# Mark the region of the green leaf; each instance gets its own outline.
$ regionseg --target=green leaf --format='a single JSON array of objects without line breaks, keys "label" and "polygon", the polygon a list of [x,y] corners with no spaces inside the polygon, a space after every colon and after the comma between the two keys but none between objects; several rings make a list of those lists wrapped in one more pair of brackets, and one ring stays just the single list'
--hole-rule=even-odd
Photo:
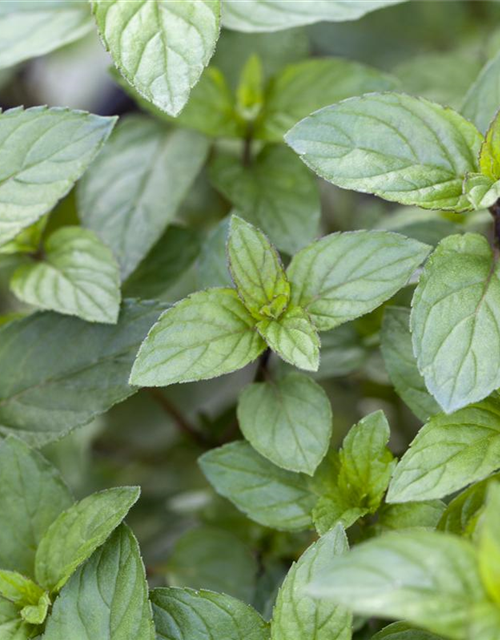
[{"label": "green leaf", "polygon": [[500,68],[500,52],[485,65],[477,79],[470,88],[465,97],[461,110],[464,116],[473,122],[481,132],[486,132],[498,109],[500,104],[500,82],[499,78]]},{"label": "green leaf", "polygon": [[397,466],[389,490],[387,500],[391,502],[402,502],[442,498],[472,483],[483,479],[498,468],[498,461],[500,454],[500,401],[498,397],[493,396],[482,402],[458,411],[451,415],[440,414],[434,417],[422,428]]},{"label": "green leaf", "polygon": [[77,227],[64,227],[53,233],[45,242],[43,260],[20,266],[15,272],[10,283],[11,289],[20,300],[38,307],[69,315],[74,315],[88,321],[115,324],[118,318],[121,297],[118,267],[110,250],[90,231]]},{"label": "green leaf", "polygon": [[413,353],[412,341],[409,328],[410,316],[410,309],[395,307],[387,307],[384,312],[381,334],[381,348],[388,374],[398,394],[420,420],[425,421],[431,416],[439,413],[440,407],[427,390],[423,379],[418,369],[415,357]]},{"label": "green leaf", "polygon": [[92,29],[92,24],[87,6],[67,0],[55,0],[51,2],[44,2],[24,0],[3,0],[0,9],[0,68],[10,67],[29,59],[41,56],[83,37]]},{"label": "green leaf", "polygon": [[475,532],[476,526],[485,504],[487,492],[490,483],[497,483],[500,477],[497,473],[480,482],[474,484],[462,492],[449,503],[441,518],[438,528],[443,531],[456,534],[465,537],[472,537]]},{"label": "green leaf", "polygon": [[215,288],[196,293],[189,296],[166,311],[154,326],[141,346],[132,370],[130,383],[142,386],[164,386],[180,382],[186,382],[216,377],[240,369],[256,359],[266,347],[255,328],[255,321],[245,307],[233,289]]},{"label": "green leaf", "polygon": [[37,582],[46,588],[56,592],[61,589],[79,565],[86,561],[98,547],[102,545],[114,530],[122,521],[139,497],[140,491],[137,487],[120,487],[93,494],[75,504],[61,514],[52,524],[42,539],[36,553],[35,569]]},{"label": "green leaf", "polygon": [[237,208],[240,215],[263,231],[277,248],[290,254],[294,253],[317,236],[320,216],[320,205],[318,188],[314,177],[292,152],[283,145],[268,145],[261,151],[249,166],[244,166],[231,154],[219,154],[212,163],[210,169],[211,180],[216,188]]},{"label": "green leaf", "polygon": [[377,533],[382,532],[417,528],[436,529],[446,507],[445,503],[439,500],[430,500],[422,502],[412,502],[400,504],[384,504],[380,509],[378,515],[378,520],[375,526]]},{"label": "green leaf", "polygon": [[268,625],[256,611],[247,605],[229,596],[208,591],[195,591],[190,589],[170,588],[158,588],[150,592],[157,635],[157,640],[212,640],[216,638],[223,640],[269,640],[269,630]]},{"label": "green leaf", "polygon": [[136,0],[132,2],[123,2],[119,0],[92,0],[93,11],[101,37],[118,70],[137,92],[160,109],[173,116],[177,115],[187,102],[191,89],[198,81],[204,68],[212,56],[219,34],[220,0],[186,0],[180,3],[173,0]]},{"label": "green leaf", "polygon": [[42,455],[14,437],[9,437],[0,444],[0,512],[2,516],[2,525],[0,529],[0,566],[4,569],[18,571],[28,576],[34,576],[35,553],[38,545],[49,527],[62,511],[71,506],[72,498],[68,489],[57,471]]},{"label": "green leaf", "polygon": [[372,640],[441,640],[443,639],[429,632],[417,629],[403,622],[396,622],[386,627],[372,638]]},{"label": "green leaf", "polygon": [[290,295],[290,287],[279,256],[277,252],[263,233],[252,225],[237,216],[232,215],[227,248],[230,272],[238,293],[246,307],[256,319],[278,318],[287,307]]},{"label": "green leaf", "polygon": [[308,484],[307,476],[286,471],[272,464],[255,452],[249,444],[238,441],[210,451],[202,456],[199,461],[202,471],[218,493],[227,498],[237,507],[252,519],[261,524],[280,530],[299,530],[307,528],[311,525],[311,513],[316,499]]},{"label": "green leaf", "polygon": [[230,221],[231,217],[226,217],[219,222],[207,235],[203,244],[197,266],[197,279],[199,288],[205,288],[221,286],[232,287],[233,283],[229,273],[227,261],[227,240]]},{"label": "green leaf", "polygon": [[271,640],[334,640],[352,640],[352,615],[349,610],[339,606],[335,606],[328,600],[314,599],[304,592],[304,586],[324,572],[334,558],[345,553],[349,547],[343,527],[338,526],[312,545],[291,568],[279,592],[274,611],[271,629]]},{"label": "green leaf", "polygon": [[357,231],[329,235],[303,249],[292,260],[287,272],[292,288],[292,302],[306,309],[319,331],[326,331],[372,311],[392,296],[403,286],[429,253],[430,247],[400,235],[381,231]]},{"label": "green leaf", "polygon": [[299,121],[314,111],[353,96],[365,93],[393,89],[398,81],[373,68],[341,58],[316,58],[287,66],[274,80],[267,91],[265,104],[256,124],[256,137],[272,141],[281,142],[285,133]]},{"label": "green leaf", "polygon": [[22,619],[29,624],[40,625],[44,623],[52,603],[48,593],[43,593],[36,604],[27,605],[22,608],[20,614]]},{"label": "green leaf", "polygon": [[276,31],[297,26],[313,24],[322,21],[338,22],[355,20],[370,12],[380,8],[397,4],[403,0],[374,0],[368,3],[362,0],[350,0],[348,3],[336,0],[305,0],[299,4],[293,0],[226,0],[223,15],[223,23],[226,28],[246,32],[257,32]]},{"label": "green leaf", "polygon": [[492,600],[500,605],[500,542],[498,537],[500,529],[500,485],[496,482],[489,485],[487,494],[486,507],[480,521],[479,535],[478,538],[479,568],[482,579],[486,589]]},{"label": "green leaf", "polygon": [[486,238],[477,234],[468,233],[462,236],[456,235],[444,239],[438,246],[425,267],[414,295],[411,322],[414,350],[420,371],[423,375],[428,389],[444,410],[449,413],[484,398],[500,385],[500,371],[497,365],[500,354],[500,316],[497,310],[500,304],[500,286],[499,273],[495,258]]},{"label": "green leaf", "polygon": [[43,589],[30,579],[17,572],[4,570],[0,570],[0,596],[19,606],[25,606],[31,604],[37,604],[40,599],[44,594]]},{"label": "green leaf", "polygon": [[252,383],[244,389],[239,399],[237,412],[240,429],[245,437],[259,453],[278,466],[288,470],[312,475],[326,454],[329,446],[332,432],[332,414],[330,402],[322,387],[307,376],[299,373],[291,373],[275,382]]},{"label": "green leaf", "polygon": [[[173,221],[179,207],[191,188],[206,159],[209,147],[206,139],[195,133],[182,130],[170,130],[163,124],[142,116],[131,116],[120,122],[109,143],[85,177],[78,189],[78,206],[83,225],[94,231],[112,250],[119,263],[123,280],[130,275],[163,234],[167,225]],[[123,6],[134,6],[131,2]]]},{"label": "green leaf", "polygon": [[26,623],[21,617],[19,608],[12,603],[0,597],[0,637],[4,640],[27,640],[34,637],[36,633],[31,625]]},{"label": "green leaf", "polygon": [[500,143],[500,114],[497,113],[485,135],[485,139],[481,147],[479,158],[479,168],[481,173],[494,181],[500,180],[500,153],[498,148]]},{"label": "green leaf", "polygon": [[0,113],[0,145],[3,149],[0,164],[0,245],[4,244],[38,220],[55,206],[58,201],[66,195],[92,162],[110,134],[116,118],[105,118],[78,111],[60,108],[35,107],[25,110],[21,107]]},{"label": "green leaf", "polygon": [[370,349],[364,342],[363,338],[352,324],[345,324],[330,331],[322,333],[321,338],[321,357],[319,370],[311,375],[316,380],[327,379],[333,377],[342,377],[360,369],[364,365],[368,358],[370,353]]},{"label": "green leaf", "polygon": [[76,571],[62,590],[54,605],[51,616],[49,618],[43,640],[68,640],[68,638],[95,638],[101,640],[154,640],[155,637],[150,606],[148,599],[148,587],[137,541],[127,527],[122,525],[112,535],[104,545],[93,554],[89,560]]},{"label": "green leaf", "polygon": [[264,72],[261,58],[255,53],[248,58],[240,73],[239,83],[236,89],[236,105],[237,113],[245,123],[253,123],[263,107],[264,101]]},{"label": "green leaf", "polygon": [[320,354],[319,355],[320,341],[316,329],[310,318],[309,314],[299,306],[290,307],[277,320],[269,319],[259,321],[256,326],[259,332],[270,348],[280,356],[285,362],[302,369],[310,371],[318,371]]},{"label": "green leaf", "polygon": [[386,534],[380,537],[358,545],[347,554],[334,559],[320,577],[313,579],[308,590],[311,595],[346,606],[358,614],[388,618],[404,618],[410,622],[453,640],[467,640],[476,636],[468,635],[476,612],[491,614],[494,606],[486,601],[486,594],[480,580],[475,549],[470,542],[444,533],[421,531],[408,531]]},{"label": "green leaf", "polygon": [[460,212],[471,208],[462,191],[462,184],[466,173],[477,171],[477,158],[483,138],[474,126],[455,111],[424,99],[403,94],[389,93],[371,94],[350,99],[318,111],[296,125],[286,136],[286,141],[299,154],[306,164],[321,176],[339,187],[374,194],[387,200],[429,209],[446,209]]},{"label": "green leaf", "polygon": [[473,207],[477,210],[486,209],[490,207],[497,201],[500,196],[500,181],[495,181],[485,175],[476,173],[470,173],[466,175],[463,186],[464,193]]},{"label": "green leaf", "polygon": [[57,439],[77,426],[85,424],[137,391],[128,385],[128,376],[139,345],[164,308],[160,303],[125,301],[117,325],[99,325],[49,312],[42,312],[8,323],[0,328],[0,434],[15,433],[38,446]]}]

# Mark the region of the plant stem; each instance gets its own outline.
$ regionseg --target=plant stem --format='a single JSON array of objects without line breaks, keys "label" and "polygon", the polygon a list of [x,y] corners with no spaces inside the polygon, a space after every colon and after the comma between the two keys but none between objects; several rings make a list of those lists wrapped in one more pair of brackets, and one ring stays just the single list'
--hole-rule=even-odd
[{"label": "plant stem", "polygon": [[489,209],[490,212],[493,218],[494,224],[494,241],[497,251],[500,246],[500,198]]}]

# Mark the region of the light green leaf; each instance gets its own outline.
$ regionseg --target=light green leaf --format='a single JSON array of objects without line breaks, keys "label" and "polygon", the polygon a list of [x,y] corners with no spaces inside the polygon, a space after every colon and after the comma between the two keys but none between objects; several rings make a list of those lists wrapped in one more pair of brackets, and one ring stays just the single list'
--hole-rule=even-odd
[{"label": "light green leaf", "polygon": [[164,308],[161,303],[125,301],[117,325],[99,325],[49,312],[42,312],[8,323],[0,328],[0,434],[15,433],[38,446],[59,438],[75,427],[89,422],[93,418],[134,393],[136,389],[128,385],[128,376],[139,345]]},{"label": "light green leaf", "polygon": [[52,209],[60,199],[66,195],[92,162],[110,134],[116,118],[105,118],[78,111],[60,108],[34,107],[29,109],[15,108],[0,114],[0,146],[2,150],[0,158],[0,245],[4,244]]},{"label": "light green leaf", "polygon": [[114,530],[123,520],[132,506],[139,498],[140,490],[135,487],[120,487],[93,494],[75,504],[61,514],[52,524],[40,542],[36,554],[35,569],[37,582],[51,591],[59,591],[80,564],[86,561],[98,547],[102,545]]},{"label": "light green leaf", "polygon": [[241,441],[229,444],[204,454],[199,461],[202,471],[218,493],[228,499],[252,519],[264,525],[281,530],[299,530],[307,528],[311,525],[311,513],[316,499],[309,487],[307,476],[286,471],[274,465],[254,451],[249,444]]},{"label": "light green leaf", "polygon": [[0,566],[4,569],[18,571],[28,576],[34,576],[35,551],[49,527],[62,511],[72,504],[72,496],[55,468],[38,452],[29,448],[26,444],[14,437],[9,437],[0,444],[0,512],[2,516],[2,525],[0,529]]},{"label": "light green leaf", "polygon": [[220,640],[269,640],[269,630],[268,625],[256,611],[247,605],[229,596],[209,591],[195,591],[190,589],[170,588],[158,588],[150,592],[157,635],[157,640],[212,640],[216,637]]},{"label": "light green leaf", "polygon": [[293,153],[283,145],[269,145],[262,150],[249,166],[243,166],[234,156],[227,154],[217,156],[211,165],[210,172],[213,184],[238,210],[239,214],[264,232],[279,250],[292,254],[317,237],[320,214],[320,205],[318,188],[314,176],[307,170]]},{"label": "light green leaf", "polygon": [[463,188],[464,193],[473,207],[477,210],[486,209],[490,207],[497,201],[500,196],[500,180],[495,181],[485,175],[476,173],[468,173],[465,178]]},{"label": "light green leaf", "polygon": [[383,504],[378,513],[378,518],[375,528],[377,532],[382,532],[417,528],[436,529],[446,507],[445,503],[439,500],[432,500],[421,502],[411,502],[400,504]]},{"label": "light green leaf", "polygon": [[44,594],[43,589],[30,579],[17,572],[4,570],[0,569],[0,597],[4,598],[17,605],[23,607],[30,604],[37,604],[40,599]]},{"label": "light green leaf", "polygon": [[281,142],[285,133],[300,120],[314,111],[353,96],[365,93],[393,89],[398,81],[373,68],[342,58],[330,58],[320,59],[316,58],[287,66],[272,82],[266,94],[266,101],[256,124],[256,137],[272,141]]},{"label": "light green leaf", "polygon": [[486,507],[480,521],[478,541],[479,552],[479,568],[482,579],[487,591],[494,602],[500,605],[500,543],[499,539],[500,523],[500,485],[496,482],[489,485],[487,493]]},{"label": "light green leaf", "polygon": [[29,59],[41,56],[61,47],[82,37],[92,30],[92,23],[89,10],[85,5],[68,0],[54,0],[45,2],[25,0],[3,0],[0,9],[0,68],[10,67]]},{"label": "light green leaf", "polygon": [[20,266],[15,272],[10,283],[11,289],[20,300],[38,307],[69,315],[74,315],[88,321],[115,324],[118,318],[121,297],[118,267],[110,250],[90,231],[77,227],[64,227],[53,233],[45,242],[43,260]]},{"label": "light green leaf", "polygon": [[44,623],[52,603],[48,593],[43,593],[36,604],[23,606],[20,613],[22,619],[29,624],[40,625]]},{"label": "light green leaf", "polygon": [[362,0],[351,0],[344,2],[337,0],[303,0],[299,3],[295,0],[225,0],[223,12],[223,23],[226,28],[247,32],[257,32],[276,31],[303,25],[307,25],[322,21],[338,22],[355,20],[370,12],[380,8],[397,4],[403,0],[374,0],[368,3]]},{"label": "light green leaf", "polygon": [[494,181],[500,180],[500,154],[499,150],[500,138],[500,113],[497,113],[485,135],[485,139],[481,147],[479,158],[479,168],[481,173]]},{"label": "light green leaf", "polygon": [[469,542],[448,534],[424,531],[407,531],[387,534],[356,546],[349,553],[334,559],[322,574],[311,582],[309,589],[311,595],[349,607],[354,613],[387,618],[404,618],[410,622],[453,640],[468,640],[475,636],[469,635],[475,613],[481,608],[481,613],[491,614],[494,605],[486,601],[486,594],[480,580],[475,549]]},{"label": "light green leaf", "polygon": [[238,216],[232,215],[227,248],[229,268],[238,293],[246,307],[254,317],[260,320],[267,318],[278,318],[287,307],[290,295],[290,287],[279,256],[276,250],[261,231]]},{"label": "light green leaf", "polygon": [[444,410],[449,413],[484,398],[500,385],[500,372],[497,363],[500,358],[500,275],[493,253],[485,237],[469,233],[462,236],[456,235],[443,239],[426,265],[413,298],[411,320],[414,350],[420,371],[423,375],[428,389]]},{"label": "light green leaf", "polygon": [[36,636],[36,632],[31,625],[26,623],[21,617],[19,608],[12,603],[0,597],[0,637],[4,640],[27,640]]},{"label": "light green leaf", "polygon": [[400,235],[381,231],[357,231],[329,235],[310,245],[294,256],[287,272],[292,288],[292,301],[306,309],[319,331],[326,331],[372,311],[392,296],[403,286],[429,253],[430,247]]},{"label": "light green leaf", "polygon": [[286,141],[299,154],[306,164],[321,176],[339,187],[374,194],[387,200],[429,209],[467,210],[471,207],[462,192],[462,184],[466,173],[478,171],[477,158],[483,138],[474,126],[455,111],[424,99],[403,94],[389,93],[371,94],[350,99],[318,111],[296,125],[286,136]]},{"label": "light green leaf", "polygon": [[309,314],[300,307],[290,307],[276,320],[272,319],[262,320],[257,323],[257,329],[270,348],[275,352],[286,362],[301,369],[312,371],[317,371],[319,367],[319,356],[320,341],[315,327],[310,318]]},{"label": "light green leaf", "polygon": [[245,307],[233,289],[215,288],[193,294],[175,305],[164,313],[151,330],[141,347],[131,373],[131,384],[143,386],[165,386],[171,384],[213,378],[239,369],[256,359],[265,348],[265,344],[255,329],[255,321]]},{"label": "light green leaf", "polygon": [[479,518],[485,505],[487,492],[490,483],[497,483],[500,477],[497,473],[484,480],[474,484],[462,492],[449,503],[441,518],[438,528],[443,531],[466,537],[471,537],[474,535]]},{"label": "light green leaf", "polygon": [[136,0],[132,3],[119,0],[92,0],[93,11],[101,37],[118,70],[137,92],[160,109],[173,116],[177,115],[187,102],[191,89],[198,81],[204,68],[212,56],[219,34],[220,0],[186,0],[180,3],[173,0]]},{"label": "light green leaf", "polygon": [[391,502],[402,502],[442,498],[474,482],[482,480],[498,468],[498,462],[500,454],[500,401],[495,395],[482,402],[458,411],[451,415],[440,414],[434,417],[422,428],[397,466],[389,490],[387,500]]},{"label": "light green leaf", "polygon": [[334,558],[345,553],[348,548],[347,538],[341,526],[337,526],[310,547],[290,570],[279,592],[274,611],[271,629],[272,640],[350,640],[352,636],[352,615],[348,609],[334,605],[328,600],[314,599],[304,592],[304,586],[324,572]]},{"label": "light green leaf", "polygon": [[500,104],[500,52],[488,62],[482,70],[479,76],[470,88],[464,100],[461,110],[464,116],[473,122],[481,132],[486,132],[498,109]]},{"label": "light green leaf", "polygon": [[415,357],[413,353],[412,341],[409,328],[410,316],[410,309],[395,307],[387,307],[384,312],[381,334],[381,349],[389,377],[397,392],[407,405],[420,420],[425,421],[431,416],[439,413],[440,407],[427,390],[423,379],[418,369]]},{"label": "light green leaf", "polygon": [[403,622],[396,622],[386,627],[372,638],[372,640],[441,640],[443,639],[429,632],[417,629]]},{"label": "light green leaf", "polygon": [[237,412],[240,429],[245,437],[259,453],[278,466],[291,471],[302,472],[312,475],[327,452],[332,434],[332,414],[330,402],[322,387],[307,376],[299,373],[291,373],[276,381],[251,384],[244,389],[239,400]]},{"label": "light green leaf", "polygon": [[148,599],[148,587],[137,541],[126,526],[122,525],[112,535],[104,545],[93,554],[89,560],[76,571],[61,592],[55,603],[42,640],[58,640],[98,638],[102,640],[154,640],[155,636],[150,605]]},{"label": "light green leaf", "polygon": [[[94,231],[112,250],[119,263],[123,280],[130,275],[162,235],[167,225],[172,222],[180,205],[188,193],[206,159],[209,147],[206,139],[195,133],[182,130],[171,131],[163,124],[142,116],[133,116],[121,121],[110,141],[79,186],[78,193],[79,211],[83,225]],[[133,6],[131,2],[120,5]]]},{"label": "light green leaf", "polygon": [[340,525],[346,529],[350,528],[356,521],[368,514],[368,508],[353,505],[347,496],[339,492],[335,492],[320,496],[313,511],[313,518],[316,529],[320,535],[324,535],[334,527]]}]

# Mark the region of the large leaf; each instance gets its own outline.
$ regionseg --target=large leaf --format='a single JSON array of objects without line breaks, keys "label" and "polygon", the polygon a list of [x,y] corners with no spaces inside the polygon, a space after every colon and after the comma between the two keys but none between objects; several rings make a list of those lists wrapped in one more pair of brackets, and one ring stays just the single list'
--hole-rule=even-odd
[{"label": "large leaf", "polygon": [[208,151],[208,142],[200,135],[182,130],[171,131],[160,123],[142,116],[132,116],[120,123],[105,149],[79,186],[78,193],[79,211],[83,224],[94,231],[112,250],[120,265],[123,279],[131,274],[164,232],[165,228],[174,218],[181,203],[188,193],[206,158]]},{"label": "large leaf", "polygon": [[93,10],[102,39],[119,71],[137,92],[160,109],[173,116],[177,115],[187,102],[191,88],[197,83],[203,70],[212,56],[219,33],[220,0],[185,0],[181,2],[174,0],[135,0],[129,3],[118,0],[92,0]]},{"label": "large leaf", "polygon": [[88,321],[115,324],[118,318],[121,297],[118,266],[109,248],[105,245],[90,231],[77,227],[64,227],[51,235],[45,243],[43,260],[20,266],[15,272],[9,284],[16,296],[25,302],[46,309],[69,315],[74,315]]},{"label": "large leaf", "polygon": [[158,303],[127,301],[123,306],[117,325],[113,326],[90,324],[78,319],[47,312],[41,312],[9,323],[0,329],[0,433],[15,433],[38,445],[59,438],[75,427],[89,422],[92,418],[133,394],[136,390],[128,384],[128,378],[137,349],[164,306]]},{"label": "large leaf", "polygon": [[250,445],[244,442],[234,442],[204,454],[200,459],[200,467],[217,492],[228,499],[251,518],[264,525],[281,530],[299,530],[311,526],[311,512],[314,506],[315,498],[308,485],[307,476],[286,471],[274,465],[254,451]]},{"label": "large leaf", "polygon": [[284,145],[271,145],[264,148],[249,166],[244,166],[231,155],[219,155],[211,165],[211,178],[216,188],[227,197],[238,210],[241,216],[261,229],[280,250],[292,254],[314,239],[318,233],[320,210],[319,194],[315,178]]},{"label": "large leaf", "polygon": [[131,383],[143,386],[165,386],[171,384],[213,378],[239,369],[256,359],[265,348],[265,344],[255,329],[255,321],[242,303],[234,289],[215,288],[193,294],[165,312],[150,332],[142,345],[132,370]]},{"label": "large leaf", "polygon": [[151,598],[157,636],[157,640],[212,640],[216,638],[220,640],[269,640],[269,626],[255,610],[241,602],[229,596],[209,591],[195,591],[190,589],[170,588],[157,588],[152,591]]},{"label": "large leaf", "polygon": [[344,607],[332,605],[331,601],[311,598],[305,591],[304,587],[327,569],[334,558],[346,552],[349,546],[343,527],[338,526],[312,545],[292,567],[279,591],[274,611],[271,629],[272,640],[346,640],[352,640],[352,614]]},{"label": "large leaf", "polygon": [[29,448],[26,444],[14,437],[9,437],[0,444],[0,511],[2,515],[2,525],[0,529],[0,568],[18,571],[29,576],[34,576],[35,551],[38,545],[49,527],[62,511],[71,506],[72,498],[68,489],[55,468],[39,453]]},{"label": "large leaf", "polygon": [[395,233],[376,231],[358,231],[331,234],[305,248],[294,257],[287,271],[292,288],[292,301],[305,308],[320,331],[326,331],[374,310],[406,284],[409,278],[429,253],[430,247]]},{"label": "large leaf", "polygon": [[226,28],[247,32],[257,32],[276,31],[323,21],[331,21],[336,22],[354,20],[376,9],[397,4],[403,0],[373,0],[369,2],[356,0],[343,1],[335,0],[303,0],[299,3],[295,0],[225,0],[223,7],[223,23]]},{"label": "large leaf", "polygon": [[483,138],[474,126],[455,111],[424,99],[396,93],[382,93],[353,98],[318,111],[296,125],[286,136],[287,143],[300,155],[304,162],[321,176],[340,187],[377,195],[388,200],[429,209],[447,209],[458,211],[470,209],[470,205],[461,188],[466,173],[477,171],[477,158]]},{"label": "large leaf", "polygon": [[388,502],[405,502],[413,500],[424,500],[444,497],[472,483],[483,479],[499,467],[500,451],[500,402],[499,397],[494,396],[482,402],[460,410],[450,415],[441,414],[434,417],[422,428],[397,466],[389,489]]},{"label": "large leaf", "polygon": [[148,587],[137,541],[126,526],[122,524],[101,548],[96,551],[87,562],[78,569],[62,590],[53,607],[43,638],[45,640],[58,640],[98,638],[102,640],[154,640],[155,636],[153,626],[151,608],[148,598]]},{"label": "large leaf", "polygon": [[41,216],[50,211],[61,198],[66,195],[88,167],[108,137],[114,125],[115,119],[96,116],[80,111],[58,108],[36,107],[25,110],[19,107],[0,114],[0,245],[15,237],[18,233],[38,220]]},{"label": "large leaf", "polygon": [[280,467],[297,472],[302,472],[312,475],[328,450],[332,431],[332,413],[329,399],[323,389],[308,376],[297,373],[292,373],[274,382],[253,383],[244,389],[238,402],[238,417],[240,428],[245,437],[259,453]]},{"label": "large leaf", "polygon": [[485,237],[475,234],[466,234],[462,236],[455,235],[444,239],[430,258],[424,270],[414,296],[411,323],[414,350],[420,371],[424,376],[427,388],[445,411],[449,413],[484,398],[500,385],[500,370],[497,363],[500,358],[500,276],[493,252]]},{"label": "large leaf", "polygon": [[465,98],[461,110],[464,116],[473,122],[481,132],[485,133],[499,108],[500,102],[500,51],[496,56],[491,59],[485,66],[477,79],[470,88]]},{"label": "large leaf", "polygon": [[485,510],[480,521],[480,526],[478,539],[479,549],[479,563],[480,573],[484,584],[492,600],[500,605],[500,542],[498,534],[500,527],[500,486],[496,481],[489,486]]}]

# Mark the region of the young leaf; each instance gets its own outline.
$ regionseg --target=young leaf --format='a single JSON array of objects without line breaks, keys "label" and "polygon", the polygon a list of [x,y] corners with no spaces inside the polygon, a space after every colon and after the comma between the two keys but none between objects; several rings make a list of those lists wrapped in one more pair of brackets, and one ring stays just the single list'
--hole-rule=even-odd
[{"label": "young leaf", "polygon": [[164,386],[180,382],[186,382],[216,377],[239,369],[256,359],[266,347],[255,328],[255,321],[245,307],[233,289],[215,288],[193,294],[175,305],[164,313],[151,330],[139,351],[131,373],[130,383],[142,386]]},{"label": "young leaf", "polygon": [[102,545],[116,527],[120,524],[139,497],[140,489],[133,487],[121,487],[93,494],[75,504],[61,514],[52,524],[42,539],[36,552],[35,569],[37,582],[49,590],[57,592],[61,589],[79,565],[86,561],[98,547]]},{"label": "young leaf", "polygon": [[229,596],[209,591],[195,591],[190,589],[170,588],[156,588],[151,593],[154,619],[158,640],[211,640],[215,637],[224,640],[269,640],[269,627],[262,617],[251,607]]},{"label": "young leaf", "polygon": [[162,235],[167,225],[172,222],[180,205],[188,193],[206,159],[209,147],[206,139],[196,133],[180,130],[171,131],[165,125],[142,116],[132,116],[121,121],[109,142],[79,186],[78,193],[79,211],[83,225],[94,231],[112,250],[120,265],[123,280],[130,275]]},{"label": "young leaf", "polygon": [[486,209],[492,206],[500,197],[500,180],[495,181],[483,174],[474,173],[470,173],[466,175],[463,186],[464,193],[476,211]]},{"label": "young leaf", "polygon": [[137,0],[133,2],[123,2],[119,0],[93,0],[92,5],[100,35],[118,70],[137,92],[160,109],[173,116],[177,116],[186,103],[192,88],[198,81],[203,70],[212,56],[219,34],[220,0],[186,0],[180,3],[173,0]]},{"label": "young leaf", "polygon": [[481,132],[486,132],[498,109],[500,104],[500,83],[499,79],[500,67],[500,51],[487,63],[476,80],[470,88],[464,100],[461,110],[464,116],[473,122]]},{"label": "young leaf", "polygon": [[500,141],[500,114],[497,113],[486,133],[485,139],[481,147],[479,158],[479,168],[481,173],[496,182],[500,177],[500,154],[498,148]]},{"label": "young leaf", "polygon": [[281,530],[300,530],[311,526],[311,513],[316,499],[309,487],[306,476],[283,470],[269,462],[254,451],[249,444],[241,441],[229,444],[204,454],[199,461],[202,471],[218,493],[228,499],[251,518],[260,524]]},{"label": "young leaf", "polygon": [[462,492],[449,503],[441,518],[438,528],[443,531],[466,537],[472,537],[475,532],[477,523],[484,508],[487,493],[490,483],[496,483],[500,478],[499,474],[495,474],[482,481],[474,484]]},{"label": "young leaf", "polygon": [[17,297],[27,303],[46,309],[69,315],[74,315],[88,321],[115,324],[118,318],[121,297],[118,267],[109,248],[105,245],[90,231],[77,227],[64,227],[53,233],[44,244],[44,260],[24,265],[16,270],[10,282],[11,288]]},{"label": "young leaf", "polygon": [[348,609],[333,605],[329,600],[313,599],[304,590],[304,586],[324,572],[334,558],[345,553],[349,547],[343,527],[337,526],[310,547],[290,570],[279,592],[274,611],[271,629],[271,640],[329,640],[352,640],[352,615]]},{"label": "young leaf", "polygon": [[281,315],[278,320],[270,319],[262,320],[257,323],[257,329],[270,348],[275,352],[286,362],[299,368],[310,371],[317,371],[319,367],[319,356],[320,341],[316,329],[309,316],[301,307],[296,306],[288,308],[286,312]]},{"label": "young leaf", "polygon": [[44,594],[43,589],[38,585],[28,578],[19,573],[0,569],[0,597],[5,599],[19,606],[23,607],[30,604],[37,604],[40,599]]},{"label": "young leaf", "polygon": [[32,626],[24,621],[21,617],[19,608],[14,604],[0,597],[0,637],[4,640],[27,640],[34,637],[35,632]]},{"label": "young leaf", "polygon": [[111,326],[94,324],[48,312],[38,313],[9,323],[0,328],[0,434],[16,433],[37,446],[59,438],[75,427],[89,422],[93,418],[137,391],[128,385],[128,376],[139,345],[164,308],[161,303],[125,301],[117,325]]},{"label": "young leaf", "polygon": [[8,437],[0,446],[0,512],[2,516],[2,525],[0,529],[0,566],[4,569],[17,571],[28,576],[34,576],[35,551],[48,528],[61,512],[70,506],[72,502],[71,494],[57,471],[42,455],[14,437]]},{"label": "young leaf", "polygon": [[422,428],[397,466],[390,486],[387,498],[388,502],[402,502],[442,498],[472,483],[483,479],[498,468],[498,458],[500,454],[500,401],[495,395],[482,402],[458,411],[451,415],[440,414],[434,417]]},{"label": "young leaf", "polygon": [[212,163],[210,169],[211,180],[217,189],[230,200],[243,217],[263,231],[278,249],[290,254],[294,253],[317,236],[320,213],[319,193],[315,178],[290,150],[282,145],[268,145],[262,150],[249,166],[244,166],[231,155],[218,155]]},{"label": "young leaf", "polygon": [[330,443],[332,428],[332,414],[330,402],[324,390],[308,376],[298,373],[291,373],[275,382],[254,383],[244,389],[239,400],[237,412],[240,429],[245,437],[259,453],[278,466],[288,470],[312,475],[326,454]]},{"label": "young leaf", "polygon": [[432,633],[425,631],[416,629],[416,628],[402,622],[396,622],[386,627],[372,638],[372,640],[441,640],[443,639]]},{"label": "young leaf", "polygon": [[444,239],[428,261],[414,295],[411,322],[414,350],[420,371],[423,375],[428,389],[444,410],[449,413],[485,398],[500,385],[500,371],[496,363],[500,357],[500,284],[498,268],[492,251],[485,237],[468,233],[462,236],[456,235]]},{"label": "young leaf", "polygon": [[394,233],[379,231],[358,231],[331,234],[310,245],[294,256],[287,270],[292,289],[292,302],[306,309],[319,331],[326,331],[372,311],[392,296],[403,286],[429,253],[431,247]]},{"label": "young leaf", "polygon": [[95,638],[101,640],[154,640],[155,636],[152,619],[151,607],[148,600],[148,587],[137,541],[128,528],[123,524],[112,535],[104,545],[93,554],[89,560],[76,571],[64,587],[55,603],[48,621],[43,640],[68,640],[68,638]]},{"label": "young leaf", "polygon": [[479,549],[479,568],[482,579],[487,591],[494,602],[500,605],[500,544],[498,534],[500,530],[500,485],[496,482],[490,484],[487,495],[486,507],[480,521],[478,541]]},{"label": "young leaf", "polygon": [[296,125],[286,136],[286,141],[299,154],[306,164],[321,176],[339,187],[374,194],[387,200],[429,209],[446,209],[458,212],[470,209],[470,205],[462,192],[462,183],[467,172],[477,172],[477,158],[483,138],[474,126],[455,111],[424,99],[396,93],[384,93],[352,98],[316,112]]},{"label": "young leaf", "polygon": [[273,318],[278,318],[286,308],[290,295],[290,286],[280,260],[278,253],[262,232],[241,218],[233,215],[231,219],[231,223],[227,248],[230,272],[240,297],[248,310],[258,319]]},{"label": "young leaf", "polygon": [[45,592],[41,596],[36,604],[29,604],[23,607],[20,612],[21,618],[27,623],[35,625],[40,625],[44,623],[47,617],[51,604],[51,600],[49,594]]},{"label": "young leaf", "polygon": [[115,123],[115,118],[105,118],[78,111],[60,108],[34,107],[26,110],[21,108],[11,109],[0,114],[0,144],[2,151],[0,158],[0,245],[4,244],[51,210],[60,199],[66,195],[91,163],[107,139]]},{"label": "young leaf", "polygon": [[397,392],[407,405],[420,420],[425,421],[431,416],[439,413],[440,407],[427,390],[423,379],[418,369],[415,357],[413,353],[412,341],[409,328],[410,316],[410,310],[405,308],[387,307],[384,312],[381,334],[381,348],[388,374]]}]

